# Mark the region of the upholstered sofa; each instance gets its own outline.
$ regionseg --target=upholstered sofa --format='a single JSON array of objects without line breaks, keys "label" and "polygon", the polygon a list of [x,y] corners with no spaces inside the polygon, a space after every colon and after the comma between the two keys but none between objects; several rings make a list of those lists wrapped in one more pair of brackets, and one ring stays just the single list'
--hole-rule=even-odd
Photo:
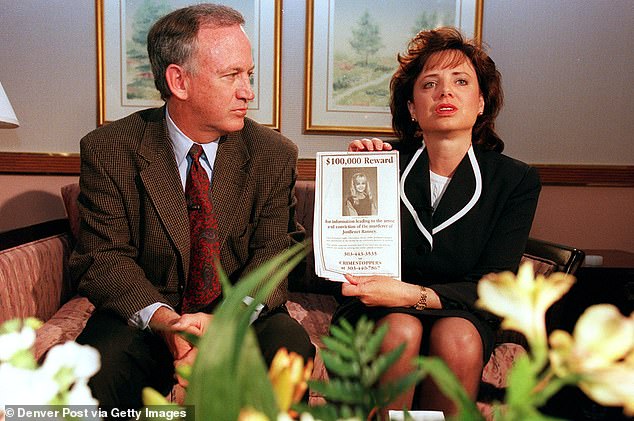
[{"label": "upholstered sofa", "polygon": [[[36,317],[46,322],[38,331],[35,349],[36,358],[41,358],[53,345],[75,339],[84,327],[94,308],[88,300],[75,294],[76,286],[71,284],[67,264],[79,227],[79,218],[76,201],[79,191],[77,183],[62,188],[62,194],[69,218],[44,223],[0,234],[0,322],[13,318]],[[339,285],[315,277],[313,259],[309,256],[302,277],[289,286],[290,292],[287,305],[291,313],[307,330],[314,344],[319,348],[323,347],[322,336],[327,334],[331,316],[337,305],[336,297]],[[483,391],[504,388],[506,372],[516,356],[525,350],[520,344],[508,341],[508,336],[501,335],[499,344],[483,372]],[[299,181],[297,185],[297,218],[310,235],[312,228],[314,197],[314,181]],[[327,379],[327,373],[318,355],[312,378]],[[558,268],[556,262],[538,259],[539,271],[543,272]],[[488,413],[490,396],[479,404],[484,413]],[[313,405],[322,401],[321,397],[311,392],[309,399]],[[178,395],[171,398],[178,400]]]}]

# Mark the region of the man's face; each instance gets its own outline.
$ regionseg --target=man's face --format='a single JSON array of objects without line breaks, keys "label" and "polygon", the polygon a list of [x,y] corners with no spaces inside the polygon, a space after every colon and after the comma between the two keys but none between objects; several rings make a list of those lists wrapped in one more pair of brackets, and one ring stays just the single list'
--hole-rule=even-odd
[{"label": "man's face", "polygon": [[254,67],[249,40],[241,26],[236,25],[228,27],[202,27],[197,35],[198,47],[192,61],[193,72],[188,72],[188,93],[187,108],[190,114],[189,118],[198,133],[207,133],[214,138],[242,129],[247,111],[248,103],[254,99],[254,93],[251,87],[251,79]]}]

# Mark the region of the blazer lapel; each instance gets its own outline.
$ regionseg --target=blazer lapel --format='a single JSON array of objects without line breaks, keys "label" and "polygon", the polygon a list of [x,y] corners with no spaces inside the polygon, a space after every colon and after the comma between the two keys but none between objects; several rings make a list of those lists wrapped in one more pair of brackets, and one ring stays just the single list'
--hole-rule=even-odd
[{"label": "blazer lapel", "polygon": [[236,219],[236,215],[240,212],[240,200],[249,177],[247,170],[250,156],[240,132],[233,132],[220,139],[214,166],[212,184],[212,200],[218,221],[218,231],[221,247],[231,231]]},{"label": "blazer lapel", "polygon": [[458,166],[433,215],[434,225],[434,233],[438,232],[450,225],[457,220],[461,218],[473,207],[480,197],[482,183],[478,164],[472,148],[465,156]]},{"label": "blazer lapel", "polygon": [[140,171],[140,176],[148,195],[177,251],[182,257],[182,273],[188,273],[190,246],[189,222],[184,194],[165,122],[165,112],[164,107],[157,110],[151,117],[146,128],[143,139],[139,147],[138,153],[148,165]]},{"label": "blazer lapel", "polygon": [[463,217],[475,206],[479,199],[482,191],[482,180],[479,165],[476,159],[474,149],[470,148],[468,152],[458,166],[435,211],[431,208],[429,169],[429,158],[423,145],[411,158],[401,159],[401,200],[405,207],[412,217],[413,223],[426,239],[429,244],[433,249],[433,235],[441,231]]}]

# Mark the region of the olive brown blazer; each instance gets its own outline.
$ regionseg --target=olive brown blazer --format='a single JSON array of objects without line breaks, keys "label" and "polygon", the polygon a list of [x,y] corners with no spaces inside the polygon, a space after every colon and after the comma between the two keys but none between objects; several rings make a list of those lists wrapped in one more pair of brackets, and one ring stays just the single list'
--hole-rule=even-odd
[{"label": "olive brown blazer", "polygon": [[[142,111],[97,129],[81,139],[81,165],[79,206],[81,218],[79,241],[70,259],[71,276],[79,283],[79,292],[88,297],[98,308],[115,312],[125,319],[150,304],[162,302],[178,308],[187,278],[190,255],[190,241],[188,215],[182,183],[179,176],[166,125],[164,107]],[[297,147],[282,135],[246,118],[243,130],[222,137],[219,141],[212,183],[212,199],[217,215],[221,245],[221,266],[234,283],[239,277],[290,246],[292,235],[298,234],[294,218]],[[277,307],[286,301],[286,284],[281,284],[265,302],[269,308]]]}]

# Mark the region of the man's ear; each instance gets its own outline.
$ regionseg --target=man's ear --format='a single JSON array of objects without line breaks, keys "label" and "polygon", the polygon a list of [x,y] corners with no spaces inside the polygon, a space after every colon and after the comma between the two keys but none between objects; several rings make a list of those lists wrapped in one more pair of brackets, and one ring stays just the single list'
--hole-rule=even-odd
[{"label": "man's ear", "polygon": [[167,68],[165,74],[166,81],[169,88],[173,96],[179,99],[184,100],[188,99],[188,91],[189,83],[187,76],[187,72],[181,66],[174,64],[170,64]]}]

